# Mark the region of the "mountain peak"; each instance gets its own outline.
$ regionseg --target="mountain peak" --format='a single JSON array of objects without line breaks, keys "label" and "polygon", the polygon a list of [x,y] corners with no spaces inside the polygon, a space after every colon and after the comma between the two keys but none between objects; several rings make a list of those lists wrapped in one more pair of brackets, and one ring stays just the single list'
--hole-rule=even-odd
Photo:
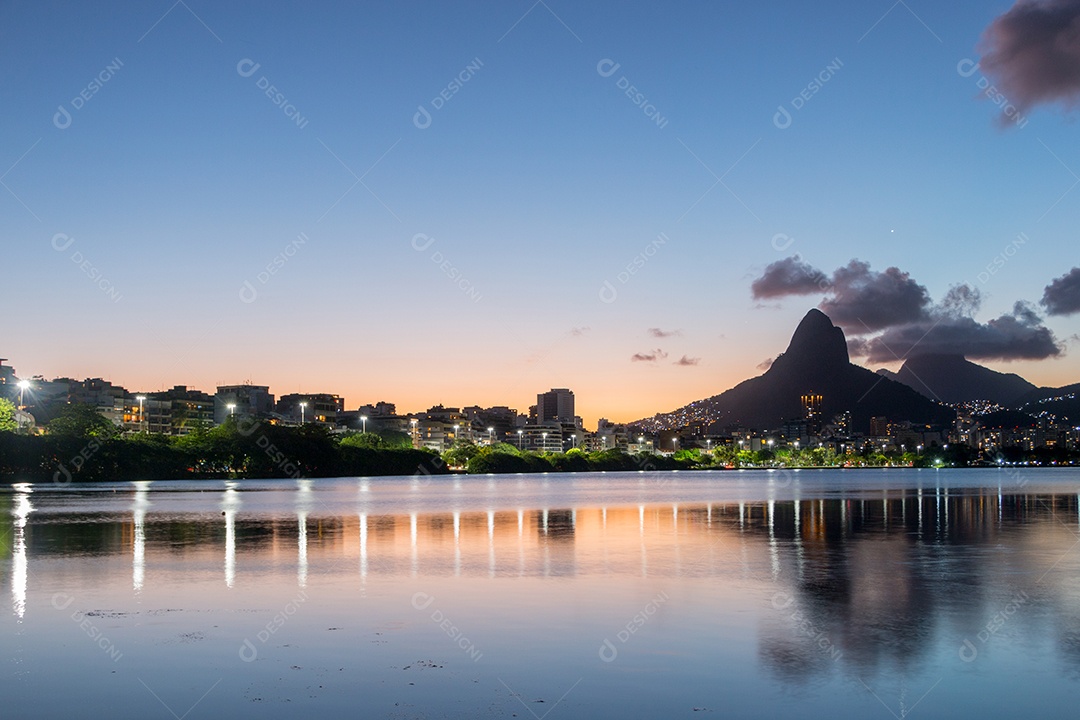
[{"label": "mountain peak", "polygon": [[829,317],[815,308],[808,311],[798,326],[789,344],[784,357],[830,365],[837,364],[846,365],[850,362],[846,340],[842,329],[833,325]]}]

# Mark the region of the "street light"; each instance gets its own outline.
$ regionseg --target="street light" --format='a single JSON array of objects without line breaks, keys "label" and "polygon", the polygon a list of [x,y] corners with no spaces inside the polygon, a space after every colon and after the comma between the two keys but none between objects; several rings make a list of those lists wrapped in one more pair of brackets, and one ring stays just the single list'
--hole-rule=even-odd
[{"label": "street light", "polygon": [[456,423],[453,427],[454,431],[454,439],[455,443],[457,443],[459,438],[459,431],[460,425]]},{"label": "street light", "polygon": [[548,432],[544,431],[546,432],[542,432],[542,449],[541,447],[542,452],[546,454],[547,450],[546,441],[547,435],[548,437]]},{"label": "street light", "polygon": [[494,443],[493,435],[494,429],[493,427],[488,427],[487,429],[489,436],[489,446],[492,446]]},{"label": "street light", "polygon": [[301,416],[301,424],[303,425],[305,422],[305,413],[307,402],[300,402]]},{"label": "street light", "polygon": [[410,422],[412,429],[413,441],[413,445],[416,449],[419,445],[419,438],[417,430],[418,422],[417,418],[411,418]]},{"label": "street light", "polygon": [[362,433],[366,433],[366,423],[368,419],[366,415],[362,415],[360,418],[362,422]]},{"label": "street light", "polygon": [[135,397],[139,404],[139,424],[144,426],[144,417],[143,404],[147,396],[139,395]]},{"label": "street light", "polygon": [[226,405],[228,410],[229,410],[230,416],[235,416],[236,403],[230,403]]},{"label": "street light", "polygon": [[29,389],[30,385],[29,381],[25,380],[20,380],[17,385],[19,392],[19,403],[20,409],[25,409],[24,398],[24,394],[27,389]]},{"label": "street light", "polygon": [[523,434],[523,430],[519,429],[518,428],[517,433],[519,440],[519,451],[523,450],[522,449]]},{"label": "street light", "polygon": [[673,437],[673,452],[677,451],[677,447],[678,439],[677,437]]}]

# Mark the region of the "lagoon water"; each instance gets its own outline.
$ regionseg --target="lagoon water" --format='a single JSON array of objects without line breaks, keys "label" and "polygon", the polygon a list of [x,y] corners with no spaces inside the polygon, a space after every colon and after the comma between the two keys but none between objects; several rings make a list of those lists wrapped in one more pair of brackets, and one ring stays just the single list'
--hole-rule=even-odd
[{"label": "lagoon water", "polygon": [[749,471],[112,484],[89,487],[19,486],[0,492],[0,577],[10,601],[0,620],[4,718],[41,718],[102,715],[119,718],[293,718],[320,714],[368,718],[760,718],[1071,717],[1080,698],[1080,470],[989,469],[985,470]]}]

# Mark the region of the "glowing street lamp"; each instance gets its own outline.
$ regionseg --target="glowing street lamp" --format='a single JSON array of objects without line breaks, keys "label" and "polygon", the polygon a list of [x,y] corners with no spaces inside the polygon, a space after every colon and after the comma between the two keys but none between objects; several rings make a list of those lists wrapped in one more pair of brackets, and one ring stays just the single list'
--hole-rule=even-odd
[{"label": "glowing street lamp", "polygon": [[30,388],[30,382],[26,380],[20,380],[17,385],[19,392],[19,403],[20,409],[25,409],[24,398],[24,394],[26,390]]},{"label": "glowing street lamp", "polygon": [[362,433],[366,433],[366,423],[368,419],[367,415],[362,415],[360,418],[362,422]]},{"label": "glowing street lamp", "polygon": [[548,432],[544,431],[546,432],[542,432],[542,452],[546,453],[547,451],[546,441],[548,434]]},{"label": "glowing street lamp", "polygon": [[519,429],[518,428],[517,433],[519,440],[519,451],[522,450],[523,433],[523,429]]},{"label": "glowing street lamp", "polygon": [[494,444],[494,440],[493,436],[494,428],[492,427],[488,427],[487,429],[489,437],[489,446],[493,445]]},{"label": "glowing street lamp", "polygon": [[144,424],[144,401],[146,400],[146,396],[142,395],[139,395],[135,397],[139,404],[139,423],[142,427]]},{"label": "glowing street lamp", "polygon": [[230,416],[234,417],[235,415],[236,404],[234,403],[230,403],[226,405],[228,410],[229,410]]},{"label": "glowing street lamp", "polygon": [[301,424],[305,424],[305,419],[306,415],[305,414],[307,402],[300,402],[301,416]]},{"label": "glowing street lamp", "polygon": [[459,433],[460,425],[456,423],[453,427],[454,431],[454,439],[455,443],[458,442],[459,438]]}]

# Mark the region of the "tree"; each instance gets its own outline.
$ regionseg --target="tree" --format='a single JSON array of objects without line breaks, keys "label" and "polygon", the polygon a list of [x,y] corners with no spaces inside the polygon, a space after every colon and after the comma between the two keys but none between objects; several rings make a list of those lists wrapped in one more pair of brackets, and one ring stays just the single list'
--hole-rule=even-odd
[{"label": "tree", "polygon": [[0,431],[12,432],[16,431],[18,426],[15,418],[16,408],[12,402],[4,398],[0,398]]},{"label": "tree", "polygon": [[480,449],[471,441],[463,440],[465,441],[456,441],[451,448],[443,453],[442,458],[449,465],[453,467],[463,467],[467,465],[471,459],[479,453]]},{"label": "tree", "polygon": [[117,429],[114,424],[97,412],[95,408],[85,404],[75,403],[67,406],[52,420],[46,426],[49,434],[69,438],[80,438],[84,439],[109,437],[117,434]]}]

